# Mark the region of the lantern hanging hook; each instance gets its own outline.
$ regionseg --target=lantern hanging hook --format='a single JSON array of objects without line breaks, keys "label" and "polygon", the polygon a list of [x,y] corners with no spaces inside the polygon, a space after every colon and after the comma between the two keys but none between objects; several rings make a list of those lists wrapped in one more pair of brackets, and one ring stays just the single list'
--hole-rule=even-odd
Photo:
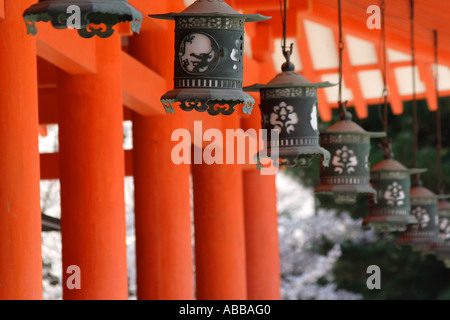
[{"label": "lantern hanging hook", "polygon": [[286,42],[287,42],[287,0],[284,0],[284,5],[283,7],[282,0],[279,0],[280,4],[281,18],[283,30],[283,33],[281,41],[281,45],[282,53],[286,61],[282,66],[282,70],[283,72],[288,71],[294,71],[295,69],[295,65],[290,61],[292,53],[293,53],[293,48],[294,44],[292,43],[290,44],[288,49]]},{"label": "lantern hanging hook", "polygon": [[352,119],[352,114],[348,111],[347,106],[347,102],[349,101],[344,101],[346,102],[339,102],[340,115],[340,119],[342,120],[351,121]]}]

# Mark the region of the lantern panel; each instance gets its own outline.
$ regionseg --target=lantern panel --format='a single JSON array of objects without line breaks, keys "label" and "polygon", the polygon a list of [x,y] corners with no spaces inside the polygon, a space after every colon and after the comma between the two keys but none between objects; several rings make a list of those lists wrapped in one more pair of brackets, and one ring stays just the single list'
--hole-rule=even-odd
[{"label": "lantern panel", "polygon": [[[275,147],[279,150],[280,165],[285,166],[290,166],[309,167],[314,156],[319,154],[324,156],[324,165],[328,165],[329,159],[329,152],[319,146],[319,140],[317,111],[317,88],[309,87],[302,88],[285,88],[261,89],[261,102],[260,107],[262,119],[262,128],[267,131],[267,138],[265,142],[267,151],[267,154],[271,154],[271,149]],[[277,139],[273,139],[271,135],[272,130],[277,130],[279,134]]]},{"label": "lantern panel", "polygon": [[259,15],[250,15],[240,14],[223,1],[219,0],[198,0],[180,13],[172,13],[149,16],[153,18],[175,20],[175,50],[174,73],[174,89],[161,96],[161,101],[167,113],[174,113],[177,107],[185,111],[207,112],[211,115],[230,115],[234,113],[238,105],[242,105],[242,113],[251,114],[255,102],[253,98],[242,90],[243,85],[244,31],[245,22],[262,21],[270,18]]},{"label": "lantern panel", "polygon": [[[275,166],[301,167],[305,168],[309,167],[313,158],[317,155],[323,155],[323,165],[328,166],[330,153],[319,145],[318,117],[317,108],[318,104],[317,89],[334,86],[328,82],[320,83],[312,83],[296,72],[294,65],[288,61],[282,65],[282,72],[267,84],[257,84],[244,88],[245,91],[259,91],[261,99],[260,109],[262,119],[261,124],[266,133],[265,142],[265,149],[257,155],[257,163],[261,168],[261,159],[265,157],[273,158]],[[271,151],[276,147],[278,160]],[[277,131],[277,137],[272,137],[272,131]]]},{"label": "lantern panel", "polygon": [[406,231],[403,232],[397,243],[401,245],[410,245],[414,251],[419,251],[427,253],[432,253],[432,243],[437,242],[438,240],[438,226],[439,222],[438,211],[438,205],[437,196],[427,189],[420,186],[415,186],[410,190],[411,214],[417,219],[417,223],[408,225]]},{"label": "lantern panel", "polygon": [[344,111],[341,114],[341,120],[333,125],[326,131],[321,133],[321,145],[331,153],[331,161],[329,167],[321,166],[321,185],[315,189],[315,194],[332,194],[336,204],[355,204],[359,194],[370,194],[374,195],[377,192],[370,186],[370,165],[369,161],[370,147],[370,138],[381,137],[385,136],[385,132],[374,133],[366,131],[351,120],[351,116],[343,106]]},{"label": "lantern panel", "polygon": [[417,223],[417,219],[410,214],[411,208],[410,198],[411,178],[411,174],[416,174],[426,171],[422,169],[408,169],[394,159],[392,153],[388,153],[383,161],[374,166],[371,171],[371,180],[372,187],[377,191],[375,199],[369,199],[369,215],[363,222],[363,228],[368,229],[373,227],[380,233],[386,232],[405,231],[409,224]]},{"label": "lantern panel", "polygon": [[449,196],[439,196],[440,199],[438,203],[439,226],[438,231],[439,231],[438,235],[439,241],[432,244],[432,249],[435,254],[437,259],[444,262],[448,268],[450,265],[450,203],[444,199]]}]

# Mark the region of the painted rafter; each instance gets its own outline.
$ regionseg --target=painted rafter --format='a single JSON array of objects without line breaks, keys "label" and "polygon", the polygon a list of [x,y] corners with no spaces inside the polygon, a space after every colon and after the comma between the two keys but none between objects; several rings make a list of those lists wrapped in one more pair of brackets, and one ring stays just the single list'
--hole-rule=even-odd
[{"label": "painted rafter", "polygon": [[425,63],[420,61],[417,65],[418,70],[421,80],[425,83],[426,89],[426,98],[429,110],[432,111],[436,111],[438,105],[436,93],[436,85],[434,76],[433,71],[433,63]]},{"label": "painted rafter", "polygon": [[[343,29],[344,34],[350,34],[373,43],[379,42],[380,34],[379,30],[369,30],[366,26],[366,20],[369,16],[365,13],[365,9],[357,4],[350,2],[346,2],[343,8],[343,19],[345,22]],[[335,0],[331,6],[329,1],[321,0],[312,2],[312,9],[306,12],[307,19],[335,29],[337,28],[337,12]],[[410,50],[410,40],[409,33],[400,31],[399,26],[409,22],[400,20],[393,17],[387,20],[386,33],[387,43],[387,47],[405,53],[409,54]],[[423,37],[416,37],[416,45],[417,59],[429,62],[433,62],[433,52],[432,33],[430,29],[429,36],[429,41]],[[440,49],[441,63],[446,65],[450,65],[450,51],[443,48]],[[421,34],[427,34],[424,30]]]},{"label": "painted rafter", "polygon": [[[309,81],[314,82],[321,82],[320,78],[314,69],[309,47],[307,39],[307,35],[304,23],[304,20],[300,12],[297,16],[297,39],[299,47],[299,52],[300,58],[302,62],[302,73]],[[320,89],[318,92],[318,100],[319,104],[318,107],[320,116],[323,121],[331,121],[332,117],[332,112],[331,107],[327,100],[324,89]]]},{"label": "painted rafter", "polygon": [[[388,90],[388,100],[390,103],[391,109],[393,114],[398,115],[403,114],[403,100],[400,94],[398,85],[396,77],[394,70],[394,66],[388,59],[386,62],[386,83]],[[383,67],[381,55],[381,50],[380,43],[378,42],[374,44],[377,52],[379,69],[383,73]],[[412,65],[409,60],[407,66]]]},{"label": "painted rafter", "polygon": [[[353,98],[353,102],[358,118],[363,119],[368,116],[368,111],[367,104],[362,93],[360,84],[357,73],[352,66],[350,60],[349,51],[345,49],[348,48],[346,38],[345,36],[343,40],[344,44],[344,48],[342,57],[343,67],[342,65],[343,72],[343,76],[346,82],[346,85],[352,90]],[[336,44],[336,49],[339,53],[339,33],[334,29],[333,33]]]}]

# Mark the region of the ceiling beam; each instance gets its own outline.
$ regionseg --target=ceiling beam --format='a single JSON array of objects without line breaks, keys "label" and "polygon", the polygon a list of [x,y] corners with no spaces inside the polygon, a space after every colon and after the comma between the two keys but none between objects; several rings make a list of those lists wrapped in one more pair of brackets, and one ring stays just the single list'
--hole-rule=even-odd
[{"label": "ceiling beam", "polygon": [[58,94],[56,88],[40,88],[38,94],[38,101],[39,109],[38,107],[39,115],[39,121],[40,125],[55,124],[59,123],[58,110]]},{"label": "ceiling beam", "polygon": [[[165,113],[160,101],[160,97],[166,88],[166,80],[154,72],[126,53],[122,51],[123,104],[128,108],[144,116],[164,115]],[[45,83],[40,83],[38,99],[39,103],[39,120],[40,124],[53,124],[58,123],[58,94],[56,85],[48,84],[42,79],[40,80]],[[43,67],[46,63],[38,64]],[[47,68],[42,70],[48,70]]]},{"label": "ceiling beam", "polygon": [[[346,2],[346,6],[342,13],[343,21],[343,32],[371,42],[375,44],[380,41],[381,34],[380,30],[369,30],[366,26],[366,20],[368,16],[362,8],[351,2]],[[410,55],[410,38],[409,33],[405,33],[398,30],[398,24],[402,25],[409,22],[393,18],[387,19],[386,36],[387,47]],[[312,10],[304,12],[305,18],[316,22],[334,29],[338,28],[338,13],[335,5],[332,6],[321,3],[324,1],[313,1]],[[417,59],[427,62],[432,62],[434,58],[433,51],[432,31],[430,29],[429,40],[422,37],[416,37],[415,43],[416,47]],[[450,66],[450,50],[445,50],[443,46],[440,50],[441,63]],[[361,14],[354,14],[358,12]]]},{"label": "ceiling beam", "polygon": [[125,52],[122,53],[123,105],[144,116],[164,115],[165,113],[164,109],[161,104],[160,99],[161,95],[166,91],[166,80],[162,77]]},{"label": "ceiling beam", "polygon": [[38,56],[70,74],[74,75],[79,74],[91,74],[96,72],[96,50],[95,39],[85,39],[79,36],[77,32],[73,30],[58,30],[53,28],[50,23],[40,23],[36,37],[36,48]]}]

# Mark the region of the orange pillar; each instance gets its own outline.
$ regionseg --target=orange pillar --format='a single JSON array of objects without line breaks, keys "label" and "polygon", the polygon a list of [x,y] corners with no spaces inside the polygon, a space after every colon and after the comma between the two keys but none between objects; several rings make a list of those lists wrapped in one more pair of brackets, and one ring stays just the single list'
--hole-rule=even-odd
[{"label": "orange pillar", "polygon": [[[202,300],[242,300],[247,299],[244,226],[242,170],[241,165],[214,164],[210,165],[204,164],[192,164],[193,178],[194,203],[195,241],[196,282],[197,299]],[[235,129],[239,127],[239,119],[236,113],[234,116],[223,116],[224,128]],[[225,138],[225,129],[222,134]]]},{"label": "orange pillar", "polygon": [[34,1],[6,0],[6,13],[5,19],[0,18],[0,182],[0,299],[42,299],[41,220],[39,186],[40,175],[39,171],[38,126],[37,74],[35,40],[32,36],[27,35],[22,13]]},{"label": "orange pillar", "polygon": [[253,300],[278,300],[281,298],[280,287],[281,283],[280,274],[280,267],[277,213],[275,176],[262,176],[259,171],[254,170],[244,171],[244,200],[246,247],[247,271],[247,281],[248,299]]},{"label": "orange pillar", "polygon": [[[171,141],[172,132],[176,129],[186,127],[185,114],[181,110],[173,115],[154,117],[145,117],[133,112],[133,158],[135,193],[136,266],[137,270],[137,291],[138,299],[159,299],[170,300],[181,299],[185,300],[194,298],[192,245],[191,244],[190,169],[189,165],[174,165],[171,159],[172,147],[176,144]],[[168,80],[168,90],[173,84],[173,56],[169,54],[161,55],[162,49],[169,50],[173,47],[173,31],[146,31],[132,37],[129,46],[130,53],[153,70]]]},{"label": "orange pillar", "polygon": [[[123,108],[122,103],[121,50],[119,35],[115,34],[109,39],[91,39],[85,41],[96,41],[97,74],[72,76],[59,70],[58,79],[59,94],[60,144],[61,218],[63,274],[63,299],[128,299],[126,249],[126,234],[124,198]],[[80,268],[81,289],[70,289],[67,285],[67,280],[74,284],[73,278],[67,279],[75,273],[67,273],[67,268],[73,264]]]},{"label": "orange pillar", "polygon": [[[247,281],[248,299],[253,300],[277,300],[281,299],[280,257],[279,252],[278,221],[276,179],[276,175],[261,175],[261,171],[256,170],[256,164],[253,170],[247,170],[243,172],[244,199],[245,225],[246,245]],[[255,108],[250,116],[242,120],[241,124],[244,130],[252,129],[259,130],[261,127],[261,116],[259,108]],[[258,97],[255,106],[259,104]]]}]

